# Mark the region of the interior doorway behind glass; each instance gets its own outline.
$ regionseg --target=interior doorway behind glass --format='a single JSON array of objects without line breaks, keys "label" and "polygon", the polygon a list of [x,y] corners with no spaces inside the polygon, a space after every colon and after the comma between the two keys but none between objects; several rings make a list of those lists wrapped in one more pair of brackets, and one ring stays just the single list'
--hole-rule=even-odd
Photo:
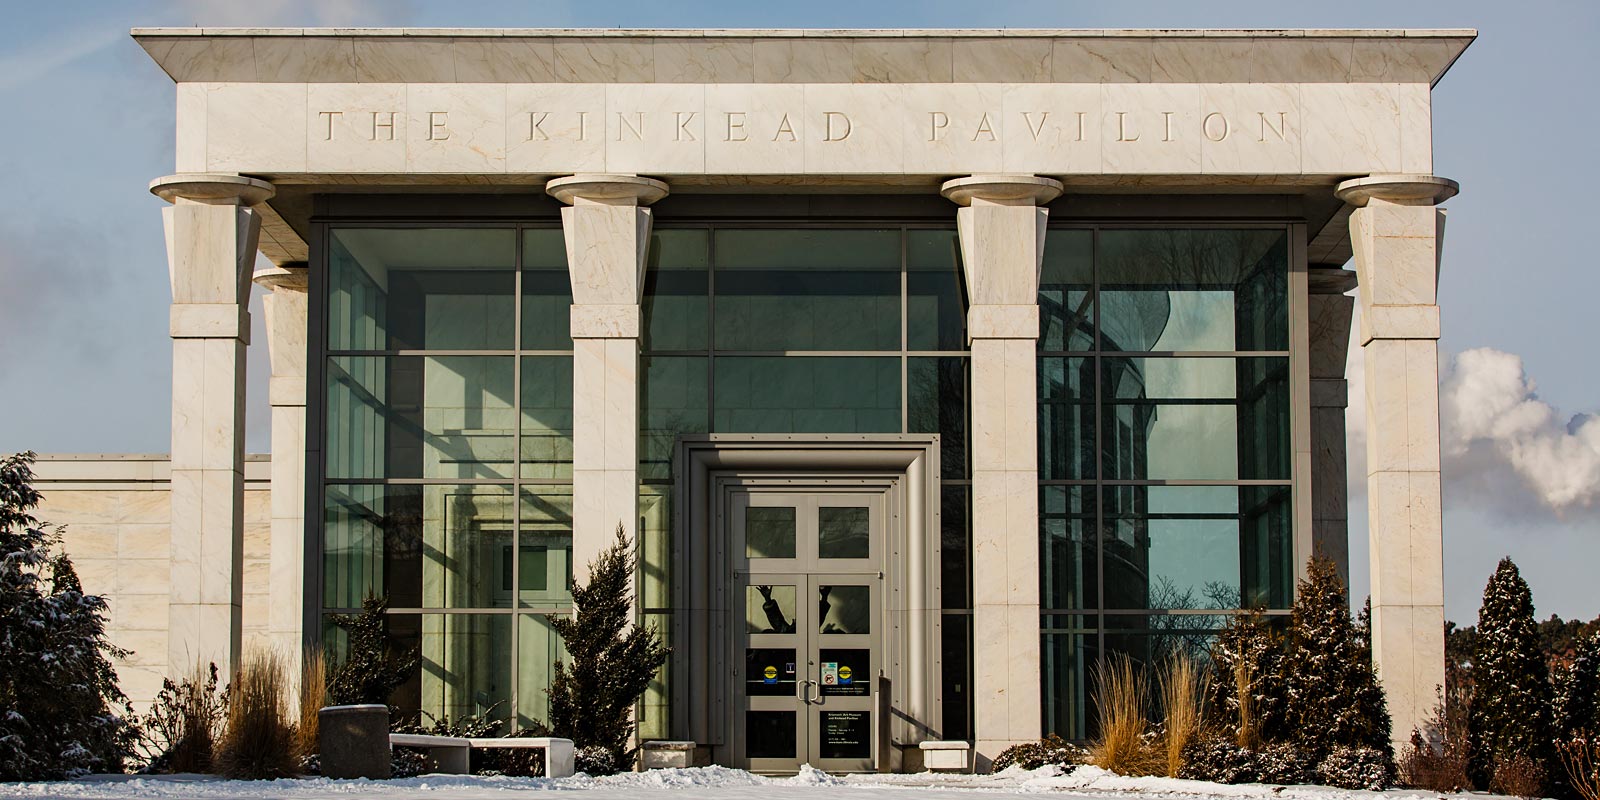
[{"label": "interior doorway behind glass", "polygon": [[733,619],[735,717],[732,721],[734,755],[756,772],[793,772],[806,763],[826,771],[871,771],[875,766],[874,680],[883,670],[883,497],[882,493],[739,491],[732,494],[727,521],[736,564],[734,597],[742,597]]}]

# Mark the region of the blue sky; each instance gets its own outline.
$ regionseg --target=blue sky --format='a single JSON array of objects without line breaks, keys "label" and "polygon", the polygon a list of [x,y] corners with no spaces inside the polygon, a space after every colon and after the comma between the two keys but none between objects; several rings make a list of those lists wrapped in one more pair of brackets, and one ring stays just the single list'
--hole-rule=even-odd
[{"label": "blue sky", "polygon": [[[144,189],[150,179],[172,171],[173,91],[170,81],[127,36],[129,27],[164,25],[316,26],[867,27],[1472,27],[1481,36],[1434,92],[1435,172],[1461,181],[1463,194],[1451,202],[1440,297],[1445,323],[1441,347],[1447,381],[1446,535],[1447,613],[1470,621],[1488,573],[1501,555],[1513,555],[1532,584],[1540,612],[1593,618],[1600,610],[1591,565],[1600,560],[1600,482],[1584,470],[1600,460],[1579,435],[1585,414],[1600,412],[1600,361],[1595,355],[1600,274],[1587,250],[1600,118],[1591,83],[1600,73],[1600,4],[1453,2],[948,2],[631,2],[425,2],[365,0],[148,1],[136,2],[11,3],[0,36],[0,342],[0,449],[51,452],[164,452],[168,446],[170,379],[165,262],[157,201]],[[249,447],[258,452],[268,447],[264,346],[251,348]],[[1354,592],[1365,593],[1365,498],[1352,498]],[[1536,429],[1506,430],[1506,419],[1531,411],[1543,420]]]}]

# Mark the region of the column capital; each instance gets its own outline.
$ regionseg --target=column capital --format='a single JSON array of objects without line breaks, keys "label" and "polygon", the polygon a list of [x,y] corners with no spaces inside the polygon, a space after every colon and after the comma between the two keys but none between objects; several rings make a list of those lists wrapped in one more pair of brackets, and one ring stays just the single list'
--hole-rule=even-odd
[{"label": "column capital", "polygon": [[176,203],[181,200],[210,205],[252,206],[260,204],[275,196],[275,187],[266,181],[235,174],[193,173],[178,173],[154,179],[149,186],[150,192],[169,202]]},{"label": "column capital", "polygon": [[1459,193],[1460,186],[1456,181],[1438,176],[1421,174],[1381,174],[1346,180],[1336,186],[1334,193],[1340,200],[1357,207],[1365,207],[1373,199],[1396,205],[1415,206],[1431,206],[1447,200]]},{"label": "column capital", "polygon": [[941,187],[941,194],[946,198],[962,206],[985,205],[1018,206],[1035,206],[1050,202],[1063,192],[1064,185],[1058,180],[1034,175],[975,175],[948,180]]},{"label": "column capital", "polygon": [[299,263],[288,263],[258,270],[252,274],[252,282],[261,287],[274,291],[281,290],[303,292],[308,290],[308,265],[300,261]]},{"label": "column capital", "polygon": [[648,205],[668,195],[669,187],[665,182],[632,174],[602,174],[584,173],[551,180],[546,185],[546,192],[561,202],[571,205],[592,205],[629,206]]}]

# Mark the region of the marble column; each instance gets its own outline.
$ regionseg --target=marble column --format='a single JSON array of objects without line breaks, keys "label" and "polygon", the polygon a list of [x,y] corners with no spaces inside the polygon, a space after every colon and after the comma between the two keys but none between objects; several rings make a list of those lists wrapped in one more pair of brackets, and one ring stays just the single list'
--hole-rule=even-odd
[{"label": "marble column", "polygon": [[1442,540],[1437,341],[1441,332],[1436,293],[1445,213],[1434,205],[1458,193],[1456,182],[1428,175],[1382,175],[1345,181],[1336,188],[1337,197],[1356,207],[1349,220],[1362,314],[1360,336],[1365,362],[1369,531],[1374,660],[1387,697],[1397,747],[1408,740],[1413,729],[1423,729],[1435,703],[1435,689],[1444,683]]},{"label": "marble column", "polygon": [[1347,270],[1313,265],[1309,270],[1308,290],[1310,421],[1312,452],[1311,494],[1312,502],[1311,552],[1334,561],[1342,581],[1349,586],[1348,507],[1348,487],[1345,414],[1348,403],[1348,383],[1345,372],[1355,298],[1345,293],[1356,286],[1356,274]]},{"label": "marble column", "polygon": [[214,662],[222,674],[231,675],[237,665],[241,640],[245,359],[250,327],[247,303],[261,222],[260,213],[251,208],[275,194],[270,183],[237,175],[184,173],[155,179],[149,190],[173,204],[163,210],[172,297],[170,316],[173,362],[168,670],[183,675],[197,663]]},{"label": "marble column", "polygon": [[1036,341],[1040,330],[1037,296],[1048,212],[1040,206],[1060,195],[1063,184],[1047,178],[1024,176],[976,176],[946,181],[941,192],[958,205],[957,222],[969,304],[967,323],[971,354],[972,554],[975,739],[979,769],[985,768],[1000,751],[1014,743],[1035,741],[1041,736],[1040,596],[1037,456]]},{"label": "marble column", "polygon": [[630,538],[637,538],[638,360],[643,280],[653,215],[646,206],[668,194],[666,183],[633,175],[583,174],[551,180],[546,187],[548,193],[569,206],[562,209],[562,222],[573,295],[570,324],[573,341],[573,567],[578,580],[585,580],[588,566],[611,542],[619,523]]},{"label": "marble column", "polygon": [[308,271],[305,263],[291,263],[254,272],[253,282],[270,291],[262,298],[270,363],[269,400],[271,408],[272,453],[270,497],[271,515],[268,633],[272,646],[294,666],[300,663],[304,630],[305,488],[306,373],[308,304]]}]

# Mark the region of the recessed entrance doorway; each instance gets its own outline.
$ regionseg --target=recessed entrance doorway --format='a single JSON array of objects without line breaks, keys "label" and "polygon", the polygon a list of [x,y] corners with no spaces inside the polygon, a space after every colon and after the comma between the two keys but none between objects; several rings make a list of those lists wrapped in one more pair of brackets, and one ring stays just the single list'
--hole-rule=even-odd
[{"label": "recessed entrance doorway", "polygon": [[886,502],[882,491],[824,493],[811,491],[737,490],[730,493],[729,535],[739,564],[732,596],[744,599],[733,607],[733,694],[744,713],[736,716],[733,741],[742,742],[750,770],[792,772],[805,763],[827,771],[871,771],[875,766],[877,678],[882,676],[884,512]]}]

